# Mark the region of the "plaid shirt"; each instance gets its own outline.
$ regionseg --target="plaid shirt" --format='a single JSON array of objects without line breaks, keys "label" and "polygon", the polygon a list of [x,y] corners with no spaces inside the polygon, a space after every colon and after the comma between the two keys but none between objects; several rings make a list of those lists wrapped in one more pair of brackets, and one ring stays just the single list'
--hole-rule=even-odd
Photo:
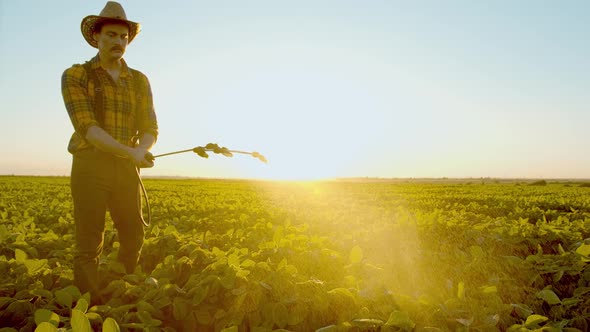
[{"label": "plaid shirt", "polygon": [[158,132],[157,121],[153,105],[152,93],[147,77],[139,71],[129,68],[123,59],[122,62],[123,66],[117,83],[113,80],[108,72],[101,67],[98,55],[90,60],[91,67],[96,73],[102,85],[103,95],[103,105],[104,123],[101,127],[95,117],[94,106],[94,98],[95,92],[94,83],[88,76],[83,66],[77,64],[65,70],[62,76],[62,94],[67,111],[75,131],[74,135],[78,135],[82,139],[76,150],[88,148],[92,145],[84,139],[88,128],[94,125],[99,126],[116,140],[124,145],[133,146],[133,138],[148,133],[157,138]]}]

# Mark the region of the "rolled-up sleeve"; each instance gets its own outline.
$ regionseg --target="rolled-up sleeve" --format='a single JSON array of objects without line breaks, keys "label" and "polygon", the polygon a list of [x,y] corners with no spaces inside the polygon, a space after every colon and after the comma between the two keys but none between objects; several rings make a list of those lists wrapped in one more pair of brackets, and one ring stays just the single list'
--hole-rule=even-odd
[{"label": "rolled-up sleeve", "polygon": [[153,101],[152,93],[149,81],[147,77],[143,74],[139,72],[135,72],[139,75],[140,86],[143,91],[141,93],[141,98],[139,107],[138,122],[138,133],[140,137],[146,133],[152,135],[156,140],[158,136],[158,125],[155,111]]},{"label": "rolled-up sleeve", "polygon": [[87,76],[83,67],[79,65],[75,65],[63,71],[61,85],[62,94],[65,106],[75,131],[82,137],[86,137],[87,129],[94,125],[98,126],[99,124],[95,118],[94,114],[93,105],[88,94],[87,86],[88,82]]}]

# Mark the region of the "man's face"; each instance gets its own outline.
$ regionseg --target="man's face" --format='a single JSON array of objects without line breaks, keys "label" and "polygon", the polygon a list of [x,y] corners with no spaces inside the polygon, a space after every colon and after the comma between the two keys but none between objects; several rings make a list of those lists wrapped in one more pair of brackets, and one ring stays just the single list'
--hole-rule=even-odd
[{"label": "man's face", "polygon": [[101,32],[95,32],[93,35],[98,45],[99,53],[104,57],[111,59],[118,59],[122,58],[128,43],[129,31],[129,27],[123,23],[105,23],[100,31]]}]

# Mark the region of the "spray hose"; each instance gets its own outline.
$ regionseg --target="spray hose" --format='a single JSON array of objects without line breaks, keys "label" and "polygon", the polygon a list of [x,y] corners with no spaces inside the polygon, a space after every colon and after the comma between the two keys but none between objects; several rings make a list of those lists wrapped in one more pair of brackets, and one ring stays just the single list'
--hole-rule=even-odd
[{"label": "spray hose", "polygon": [[[225,147],[220,147],[214,143],[209,143],[203,147],[204,146],[199,146],[189,149],[170,152],[157,155],[153,155],[150,153],[146,153],[145,159],[149,161],[153,161],[157,158],[182,153],[193,152],[203,158],[208,158],[209,156],[207,152],[211,152],[229,157],[233,157],[233,154],[241,154],[250,155],[265,163],[269,163],[264,156],[257,152],[251,152],[236,150],[231,150]],[[138,195],[143,195],[145,203],[145,207],[147,212],[147,222],[143,216],[141,198],[138,196],[138,208],[140,219],[145,227],[149,227],[151,223],[152,215],[147,192],[144,184],[140,175],[139,168],[136,168],[136,173],[141,191]]]}]

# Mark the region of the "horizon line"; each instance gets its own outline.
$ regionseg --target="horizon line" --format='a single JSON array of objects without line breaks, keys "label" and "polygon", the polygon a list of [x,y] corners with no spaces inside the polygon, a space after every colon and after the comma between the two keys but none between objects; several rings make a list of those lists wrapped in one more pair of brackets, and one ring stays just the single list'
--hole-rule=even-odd
[{"label": "horizon line", "polygon": [[[225,177],[208,177],[204,176],[200,177],[179,175],[148,175],[141,178],[144,179],[184,179],[207,180],[244,180],[267,181],[303,182],[312,181],[332,181],[361,180],[378,180],[382,181],[393,180],[428,180],[447,181],[470,180],[519,181],[533,181],[537,180],[554,181],[590,181],[590,178],[564,177],[553,177],[549,178],[539,177],[492,177],[488,176],[476,177],[449,177],[445,176],[439,177],[403,177],[361,176],[339,177],[328,177],[316,179],[283,179],[261,178],[247,178]],[[28,174],[0,174],[0,177],[43,177],[52,178],[52,177],[67,178],[71,175],[50,175]]]}]

